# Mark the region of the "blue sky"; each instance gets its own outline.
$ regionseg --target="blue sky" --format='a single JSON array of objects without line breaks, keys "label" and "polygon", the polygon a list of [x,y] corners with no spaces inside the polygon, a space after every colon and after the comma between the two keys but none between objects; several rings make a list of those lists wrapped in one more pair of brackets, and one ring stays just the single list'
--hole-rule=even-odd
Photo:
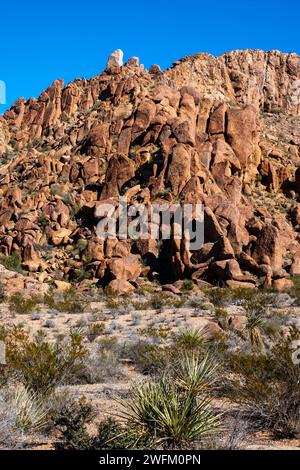
[{"label": "blue sky", "polygon": [[149,1],[143,0],[112,0],[103,2],[94,0],[10,1],[3,0],[0,7],[0,80],[5,81],[7,90],[7,105],[0,105],[0,114],[19,97],[37,96],[57,78],[65,78],[65,84],[77,77],[89,78],[103,71],[109,53],[117,48],[123,49],[126,59],[134,55],[138,56],[147,68],[153,63],[157,63],[163,68],[170,66],[174,60],[199,52],[207,52],[217,55],[232,49],[259,48],[267,50],[278,49],[287,52],[300,52],[299,20],[300,14],[299,0],[255,0],[251,1],[239,0],[208,1],[196,0]]}]

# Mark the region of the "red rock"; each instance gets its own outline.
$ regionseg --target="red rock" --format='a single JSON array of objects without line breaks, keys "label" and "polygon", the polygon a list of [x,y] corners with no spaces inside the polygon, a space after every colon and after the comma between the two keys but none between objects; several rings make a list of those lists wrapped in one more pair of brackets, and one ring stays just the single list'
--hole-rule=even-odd
[{"label": "red rock", "polygon": [[140,257],[136,255],[130,255],[124,258],[113,258],[107,262],[110,274],[114,279],[129,281],[127,280],[134,281],[140,276],[142,267],[140,261]]},{"label": "red rock", "polygon": [[113,279],[108,285],[108,292],[112,294],[121,295],[133,293],[135,289],[132,284],[125,280],[117,279]]},{"label": "red rock", "polygon": [[279,231],[274,225],[266,225],[257,240],[255,248],[252,256],[254,260],[261,264],[265,262],[271,266],[273,270],[281,269],[282,265],[282,249]]}]

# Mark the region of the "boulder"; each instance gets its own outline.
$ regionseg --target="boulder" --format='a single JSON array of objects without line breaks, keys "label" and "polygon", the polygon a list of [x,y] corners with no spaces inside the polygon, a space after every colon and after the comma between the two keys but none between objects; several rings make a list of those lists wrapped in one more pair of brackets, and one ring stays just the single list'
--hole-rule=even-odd
[{"label": "boulder", "polygon": [[141,274],[142,266],[140,261],[140,257],[137,255],[130,255],[124,258],[113,258],[107,262],[108,267],[110,275],[113,279],[123,280],[128,281],[133,281],[137,279]]},{"label": "boulder", "polygon": [[119,295],[129,294],[135,291],[135,290],[134,286],[127,281],[122,279],[114,279],[108,284],[107,288],[108,292],[112,294]]},{"label": "boulder", "polygon": [[117,49],[110,55],[108,60],[107,63],[106,68],[109,69],[116,67],[122,67],[123,65],[123,58],[124,54],[122,50],[121,49]]}]

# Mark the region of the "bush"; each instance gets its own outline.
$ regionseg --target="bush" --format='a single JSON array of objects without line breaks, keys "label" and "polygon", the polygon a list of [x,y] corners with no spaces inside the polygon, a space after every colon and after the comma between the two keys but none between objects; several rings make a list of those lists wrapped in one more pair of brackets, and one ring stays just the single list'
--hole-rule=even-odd
[{"label": "bush", "polygon": [[103,335],[105,330],[105,325],[102,323],[96,323],[88,326],[88,327],[87,337],[90,342],[96,341],[94,340],[101,335]]},{"label": "bush", "polygon": [[46,294],[44,297],[44,301],[48,306],[50,308],[61,312],[72,313],[80,313],[84,311],[84,306],[82,302],[76,297],[76,292],[75,294],[72,288],[71,290],[64,293],[62,300],[58,300],[54,298],[53,294]]},{"label": "bush", "polygon": [[263,346],[263,342],[260,329],[263,327],[264,321],[261,316],[251,312],[247,313],[246,322],[246,324],[244,330],[250,342],[251,346],[253,349],[258,351],[262,350]]},{"label": "bush", "polygon": [[140,370],[145,374],[160,373],[171,366],[181,358],[185,353],[196,354],[203,358],[208,348],[208,342],[205,330],[196,329],[190,328],[186,330],[180,330],[175,333],[170,333],[169,329],[162,328],[150,328],[146,330],[140,330],[145,338],[140,340],[132,346],[128,352],[129,356]]},{"label": "bush", "polygon": [[103,338],[98,342],[97,349],[86,361],[85,369],[82,375],[85,380],[89,383],[98,383],[120,379],[123,375],[123,369],[121,362],[122,349],[119,344],[114,338],[109,337],[107,338]]},{"label": "bush", "polygon": [[6,269],[17,272],[22,274],[23,272],[21,261],[19,254],[15,253],[12,253],[14,254],[8,256],[2,255],[0,257],[0,262]]},{"label": "bush", "polygon": [[39,296],[34,296],[30,298],[24,298],[21,293],[16,293],[9,298],[9,305],[11,310],[16,313],[21,314],[28,314],[32,312],[33,310],[37,310],[38,308],[38,304],[42,302],[42,298]]},{"label": "bush", "polygon": [[83,397],[78,400],[76,400],[69,397],[56,405],[55,409],[52,410],[52,421],[62,435],[63,441],[56,444],[56,448],[62,448],[66,450],[82,450],[89,449],[91,446],[92,440],[86,429],[87,424],[91,422],[94,417],[94,412],[90,403]]},{"label": "bush", "polygon": [[292,342],[300,337],[300,333],[292,327],[288,336],[278,341],[267,354],[231,354],[228,358],[228,366],[233,374],[230,379],[225,380],[229,396],[241,405],[246,415],[250,417],[255,425],[261,429],[269,429],[275,437],[291,438],[300,435],[300,364],[293,364],[292,351]]},{"label": "bush", "polygon": [[55,343],[47,341],[44,333],[39,331],[31,341],[28,334],[22,327],[13,326],[11,330],[7,331],[5,335],[7,367],[11,373],[27,387],[31,390],[38,393],[45,394],[50,392],[59,384],[73,381],[82,372],[87,351],[82,344],[83,338],[81,334],[75,330],[71,330],[68,340],[63,340]]},{"label": "bush", "polygon": [[185,292],[191,291],[193,290],[195,286],[192,280],[189,279],[185,279],[183,283],[182,290]]}]

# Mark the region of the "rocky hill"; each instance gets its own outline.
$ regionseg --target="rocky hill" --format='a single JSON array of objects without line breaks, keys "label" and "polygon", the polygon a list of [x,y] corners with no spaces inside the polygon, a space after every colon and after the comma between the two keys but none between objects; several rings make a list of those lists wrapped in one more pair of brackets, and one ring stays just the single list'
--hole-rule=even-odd
[{"label": "rocky hill", "polygon": [[[130,291],[148,279],[167,283],[190,277],[196,282],[233,287],[273,286],[278,289],[289,288],[289,275],[300,275],[300,169],[300,56],[275,51],[231,51],[219,57],[201,54],[183,59],[164,72],[157,65],[145,70],[134,57],[123,66],[121,52],[117,51],[110,57],[106,70],[92,79],[78,79],[64,87],[62,80],[57,80],[36,99],[19,99],[0,119],[0,247],[2,258],[19,257],[24,270],[41,282],[59,279],[79,282],[83,285],[99,284],[120,292]],[[201,250],[191,251],[184,240],[154,241],[111,240],[103,241],[96,236],[97,208],[101,201],[110,200],[117,204],[119,194],[127,197],[128,202],[203,202],[205,206],[205,242]]]}]

